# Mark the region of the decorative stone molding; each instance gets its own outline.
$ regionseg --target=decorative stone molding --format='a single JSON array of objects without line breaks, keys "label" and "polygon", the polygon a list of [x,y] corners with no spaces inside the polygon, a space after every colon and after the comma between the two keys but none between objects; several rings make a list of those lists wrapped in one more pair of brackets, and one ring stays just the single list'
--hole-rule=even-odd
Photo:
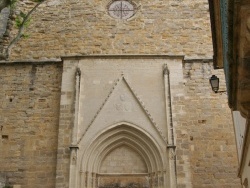
[{"label": "decorative stone molding", "polygon": [[75,110],[74,115],[74,125],[72,133],[72,145],[77,144],[77,137],[78,133],[77,135],[78,129],[78,121],[79,105],[79,98],[80,90],[81,76],[81,72],[80,68],[77,67],[76,69],[75,78],[75,97],[74,112]]},{"label": "decorative stone molding", "polygon": [[[165,83],[168,83],[168,89],[170,89],[170,84],[168,79],[169,73],[165,66],[168,61],[164,60],[152,59],[147,58],[143,61],[137,58],[133,59],[135,67],[131,68],[127,66],[127,60],[116,57],[116,60],[109,60],[106,56],[103,60],[98,58],[85,59],[78,63],[76,62],[75,67],[70,67],[71,61],[65,75],[65,91],[68,93],[74,81],[75,87],[73,93],[76,95],[71,100],[74,106],[74,125],[72,137],[78,139],[71,144],[79,147],[79,149],[72,148],[70,160],[70,187],[81,188],[88,188],[113,186],[112,181],[120,183],[122,182],[121,186],[132,184],[145,187],[153,186],[159,188],[169,187],[176,188],[175,161],[174,147],[168,147],[173,145],[169,140],[171,137],[171,128],[166,126],[170,121],[169,117],[166,113],[169,109],[169,99],[166,100],[165,91]],[[153,84],[149,90],[143,83]],[[171,70],[174,69],[173,74],[176,74],[176,67],[171,65]],[[76,67],[80,68],[82,73],[80,77],[80,71],[76,71]],[[125,152],[125,155],[120,155],[118,151]],[[122,164],[124,165],[116,165],[112,163]],[[129,57],[129,61],[133,58]]]},{"label": "decorative stone molding", "polygon": [[114,0],[110,2],[107,7],[109,15],[114,18],[119,19],[126,20],[130,18],[135,14],[137,7],[132,1],[124,0]]},{"label": "decorative stone molding", "polygon": [[148,118],[152,124],[156,129],[159,134],[166,144],[167,142],[167,138],[163,135],[163,131],[161,129],[157,124],[150,113],[149,112],[146,107],[145,104],[135,91],[130,85],[124,76],[125,75],[121,75],[121,77],[115,82],[114,87],[113,87],[101,106],[94,116],[90,123],[87,127],[83,134],[81,136],[77,143],[79,144],[86,133],[91,126],[102,110],[105,105],[112,95],[112,94],[116,88],[119,84],[120,82],[124,81],[131,92],[144,111]]},{"label": "decorative stone molding", "polygon": [[167,180],[168,178],[166,173],[166,162],[163,160],[166,153],[163,152],[150,136],[145,133],[141,130],[138,130],[134,125],[128,124],[124,122],[113,126],[113,128],[108,129],[104,131],[101,135],[97,135],[96,139],[82,152],[80,164],[80,169],[84,172],[79,184],[84,187],[93,187],[95,181],[96,183],[96,178],[89,178],[90,174],[99,174],[102,162],[109,153],[116,148],[120,147],[124,145],[132,149],[140,155],[146,164],[148,173],[144,175],[150,176],[150,174],[154,174],[151,180],[155,186],[160,187],[167,187]]}]

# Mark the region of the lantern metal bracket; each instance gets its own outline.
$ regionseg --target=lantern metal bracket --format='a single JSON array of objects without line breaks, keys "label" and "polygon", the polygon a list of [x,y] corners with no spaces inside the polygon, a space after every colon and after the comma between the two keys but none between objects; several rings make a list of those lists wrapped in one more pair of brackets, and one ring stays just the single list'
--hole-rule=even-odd
[{"label": "lantern metal bracket", "polygon": [[219,91],[219,79],[216,75],[212,75],[212,76],[209,80],[212,90],[216,93],[221,93],[219,94],[225,93],[225,95],[227,91]]}]

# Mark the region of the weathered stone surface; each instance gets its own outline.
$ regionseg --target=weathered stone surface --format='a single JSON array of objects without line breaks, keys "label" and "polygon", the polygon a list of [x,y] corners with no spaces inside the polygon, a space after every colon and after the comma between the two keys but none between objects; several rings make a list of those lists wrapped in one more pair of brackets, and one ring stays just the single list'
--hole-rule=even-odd
[{"label": "weathered stone surface", "polygon": [[[222,70],[213,70],[212,61],[184,61],[183,65],[181,61],[175,60],[166,60],[169,68],[172,103],[172,117],[174,128],[174,135],[177,147],[176,151],[177,173],[177,187],[241,187],[237,174],[237,163],[235,143],[230,111],[227,107],[227,97],[226,93],[216,94],[210,89],[209,79],[212,74],[216,74],[220,79],[220,91],[225,90],[224,74]],[[160,96],[156,97],[150,97],[163,90],[158,88],[163,82],[159,80],[151,84],[136,84],[138,75],[146,77],[140,81],[147,83],[152,82],[153,63],[150,69],[145,75],[141,71],[146,68],[137,69],[136,61],[140,63],[140,60],[130,60],[136,75],[132,76],[134,72],[128,71],[130,66],[123,65],[121,60],[110,61],[98,59],[96,60],[68,60],[64,65],[64,77],[62,95],[61,117],[69,117],[73,118],[73,114],[71,110],[66,111],[65,108],[69,104],[73,108],[74,97],[70,95],[74,81],[74,74],[76,67],[80,67],[84,76],[82,77],[84,84],[80,87],[84,89],[79,100],[85,101],[80,103],[80,111],[79,122],[84,130],[91,121],[92,117],[96,117],[96,121],[88,129],[88,136],[83,143],[87,143],[88,139],[92,139],[94,131],[97,131],[107,123],[109,125],[113,118],[118,120],[119,116],[109,109],[113,103],[111,99],[107,98],[108,104],[100,112],[105,111],[111,113],[104,116],[97,114],[97,117],[94,112],[98,112],[98,106],[102,106],[102,102],[112,89],[112,85],[115,85],[115,78],[122,72],[126,78],[133,82],[133,88],[140,97],[150,113],[152,112],[156,122],[166,135],[165,124],[160,123],[164,106],[153,106],[159,102],[156,98],[163,100]],[[68,186],[68,181],[69,172],[68,168],[69,162],[69,153],[65,152],[60,152],[60,158],[66,165],[60,165],[58,171],[62,178],[57,180],[57,186],[60,187]],[[66,121],[62,120],[60,126],[61,132],[58,136],[61,138],[59,151],[66,149],[65,140],[70,144],[66,131],[71,133],[72,121]],[[107,67],[102,67],[103,61],[106,62]],[[152,86],[154,94],[150,93]],[[142,118],[137,114],[137,119]],[[128,119],[125,115],[124,122]],[[157,64],[157,60],[151,61]],[[152,77],[148,81],[147,76]],[[142,124],[147,128],[148,124]],[[110,62],[113,66],[107,65]],[[80,148],[85,148],[82,144]],[[93,97],[95,102],[91,101]],[[154,98],[151,102],[150,98]],[[153,131],[149,131],[153,135]],[[144,86],[147,86],[144,91]]]},{"label": "weathered stone surface", "polygon": [[0,64],[0,123],[0,146],[1,150],[0,155],[0,172],[4,174],[10,185],[21,185],[27,187],[48,187],[55,188],[56,155],[58,128],[59,106],[61,75],[61,63],[25,64],[14,63],[12,64]]},{"label": "weathered stone surface", "polygon": [[[1,139],[0,168],[1,172],[5,174],[11,184],[19,185],[27,187],[49,187],[55,187],[55,181],[57,181],[57,187],[67,187],[68,185],[70,155],[69,146],[71,142],[74,94],[69,91],[63,91],[61,94],[66,97],[60,108],[61,114],[59,130],[58,125],[61,71],[61,64],[20,64],[16,63],[14,64],[1,64],[1,99]],[[177,158],[177,179],[178,187],[240,187],[240,183],[236,177],[236,168],[237,164],[236,153],[231,118],[226,102],[226,94],[214,94],[211,90],[208,80],[211,74],[216,74],[221,80],[221,91],[226,87],[223,83],[224,76],[221,70],[213,70],[211,62],[187,61],[183,64],[177,62],[169,64],[173,112],[173,122],[175,130],[175,137],[177,148],[176,152]],[[65,66],[65,70],[69,70],[78,65],[78,61],[72,61]],[[58,136],[59,147],[57,153],[57,134]],[[93,86],[97,84],[99,82],[93,82]],[[57,176],[55,173],[57,162]],[[154,108],[150,105],[149,111]],[[68,82],[70,87],[70,82],[74,82],[73,80]]]},{"label": "weathered stone surface", "polygon": [[173,91],[173,117],[176,133],[177,154],[178,184],[181,187],[212,187],[241,187],[239,179],[237,177],[237,159],[233,128],[230,111],[227,107],[227,97],[226,93],[218,94],[213,93],[210,87],[209,79],[213,73],[220,78],[220,91],[225,90],[225,84],[224,75],[222,70],[214,70],[212,67],[212,62],[192,61],[184,63],[184,70],[183,74],[184,78],[183,82],[180,82],[179,87],[183,89],[177,93]]},{"label": "weathered stone surface", "polygon": [[0,16],[0,38],[2,37],[6,30],[8,19],[10,12],[9,8],[5,8],[1,11]]},{"label": "weathered stone surface", "polygon": [[[57,182],[58,187],[68,186],[68,182],[70,182],[70,187],[103,187],[116,186],[120,187],[133,186],[137,185],[141,187],[170,187],[172,182],[176,179],[172,177],[175,172],[169,170],[170,162],[169,151],[166,151],[169,128],[166,125],[165,94],[163,74],[165,64],[183,63],[181,58],[176,60],[152,57],[134,59],[134,55],[129,57],[87,58],[80,60],[65,60],[62,81],[62,92],[61,101],[62,109],[59,117],[77,117],[76,121],[60,121],[59,127],[62,131],[58,135],[62,139],[58,147],[61,151],[70,144],[78,146],[77,154],[71,152],[71,161],[67,160],[68,153],[59,153],[58,158],[64,159],[65,163],[70,164],[70,174],[67,165],[60,166],[57,172],[64,178]],[[75,80],[76,70],[81,70],[81,75],[79,83],[79,91],[72,95],[67,95],[76,91]],[[64,110],[64,105],[69,105],[73,107],[73,113]],[[130,178],[134,176],[139,176],[138,183],[136,178]],[[65,129],[72,134],[65,134]],[[74,107],[76,101],[78,108]],[[98,177],[101,181],[95,181]],[[80,178],[82,181],[75,181]],[[141,177],[144,182],[140,182]]]},{"label": "weathered stone surface", "polygon": [[11,23],[9,20],[10,13],[10,9],[6,7],[6,8],[3,9],[0,14],[0,60],[4,58],[4,56],[2,54],[4,50],[4,49],[9,43],[9,30]]},{"label": "weathered stone surface", "polygon": [[112,177],[101,177],[99,178],[100,184],[99,188],[134,188],[149,188],[148,179],[149,178],[141,176],[143,177],[137,176],[139,177],[134,176],[130,177],[123,177],[116,176]]},{"label": "weathered stone surface", "polygon": [[135,151],[131,150],[132,149],[126,146],[122,146],[114,150],[107,155],[103,161],[102,164],[100,172],[103,173],[147,173],[147,167],[145,163],[143,158]]},{"label": "weathered stone surface", "polygon": [[[135,142],[143,138],[146,145],[154,146],[168,136],[167,122],[171,119],[165,114],[172,106],[172,121],[174,129],[174,139],[177,147],[176,152],[166,152],[175,150],[167,147],[171,140],[161,145],[161,152],[167,155],[163,158],[157,160],[175,164],[175,155],[176,161],[177,187],[184,188],[204,188],[241,187],[236,175],[237,160],[230,112],[227,106],[226,94],[214,94],[210,88],[208,79],[213,73],[220,77],[221,83],[221,91],[225,89],[223,70],[213,70],[211,61],[193,60],[183,61],[181,54],[186,59],[198,58],[203,59],[212,58],[212,48],[207,0],[186,1],[180,0],[152,1],[135,0],[138,10],[134,17],[127,21],[113,19],[107,13],[106,6],[110,0],[81,1],[77,0],[66,1],[53,0],[44,2],[34,13],[30,26],[26,29],[25,33],[31,35],[26,39],[21,39],[13,49],[10,59],[52,59],[72,55],[126,55],[130,54],[141,55],[157,54],[162,55],[174,55],[167,60],[169,72],[172,105],[165,101],[164,88],[163,80],[167,73],[163,71],[163,67],[158,67],[154,64],[162,65],[163,61],[151,61],[148,66],[148,58],[134,56],[121,66],[117,57],[114,62],[106,61],[102,68],[96,69],[102,61],[86,61],[86,57],[71,58],[64,61],[63,70],[61,63],[30,63],[18,62],[10,64],[0,64],[0,140],[0,171],[12,185],[30,188],[36,187],[61,188],[70,187],[74,177],[81,176],[80,181],[84,184],[87,180],[94,183],[85,187],[94,187],[97,177],[96,171],[90,172],[83,172],[75,165],[79,159],[77,153],[78,145],[82,146],[101,132],[104,127],[108,128],[107,122],[114,122],[123,119],[139,122],[139,126],[132,127],[132,132],[138,134],[130,139],[129,126],[122,125],[116,129],[111,129],[112,133],[108,141],[112,144],[112,138],[118,134],[127,145],[129,140],[137,147],[144,144]],[[166,169],[150,174],[127,178],[114,176],[110,178],[104,175],[99,180],[106,186],[116,186],[118,180],[121,186],[128,186],[133,179],[131,186],[143,186],[154,185],[160,187],[164,177],[170,173],[175,174],[174,166],[165,164]],[[117,171],[121,172],[122,168],[135,166],[139,172],[146,172],[149,168],[145,164],[150,164],[138,150],[134,150],[126,156],[121,157],[117,149],[103,161],[103,171],[112,172],[112,161],[109,156],[115,158],[122,163],[127,159],[141,160],[139,164],[133,161],[128,165],[119,165]],[[118,77],[124,75],[130,75],[129,81],[135,84],[130,89],[123,80],[120,91],[125,88],[137,112],[133,114],[128,103],[124,102],[122,96],[110,100],[106,110],[103,106]],[[75,76],[77,67],[81,69],[84,82],[79,100],[85,103],[76,103],[76,83]],[[78,139],[91,125],[90,133],[83,144],[71,146],[73,138]],[[80,134],[75,134],[73,128],[75,124],[76,106],[80,107],[79,120]],[[22,0],[19,7],[27,11],[35,5],[28,0]],[[147,154],[151,160],[157,152],[153,152],[156,147],[152,147]],[[12,26],[10,33],[13,38],[17,30]],[[135,59],[141,63],[141,68],[135,66]],[[142,134],[137,128],[147,130],[147,134]],[[88,151],[96,152],[95,148],[90,147]],[[114,107],[117,111],[107,111]],[[123,172],[132,172],[126,168]],[[118,117],[119,112],[125,113]],[[79,174],[69,174],[73,171]],[[153,138],[150,143],[149,135]],[[118,99],[122,101],[114,104]],[[63,76],[63,85],[60,84]],[[100,144],[102,140],[94,144]],[[89,67],[90,72],[86,73]]]},{"label": "weathered stone surface", "polygon": [[[110,0],[94,1],[82,1],[76,0],[66,1],[48,1],[41,5],[33,14],[31,23],[25,32],[30,37],[20,40],[16,46],[12,49],[11,59],[28,59],[59,58],[60,56],[79,55],[106,54],[156,54],[179,55],[184,55],[188,58],[212,58],[212,47],[208,6],[208,0],[185,1],[181,0],[153,1],[134,0],[133,2],[137,5],[138,9],[135,15],[128,20],[120,20],[111,18],[107,12],[107,6]],[[22,1],[21,9],[29,10],[35,5],[27,1]],[[13,37],[16,32],[14,26],[11,32]]]}]

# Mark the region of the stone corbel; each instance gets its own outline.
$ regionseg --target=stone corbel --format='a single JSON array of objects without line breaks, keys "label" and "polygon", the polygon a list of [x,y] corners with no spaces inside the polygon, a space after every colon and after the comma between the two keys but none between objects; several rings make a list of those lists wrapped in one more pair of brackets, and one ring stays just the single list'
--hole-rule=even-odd
[{"label": "stone corbel", "polygon": [[78,146],[74,145],[75,146],[72,145],[68,148],[70,148],[71,158],[70,158],[71,160],[71,164],[75,165],[77,160],[77,152],[79,148]]},{"label": "stone corbel", "polygon": [[77,159],[78,151],[79,147],[75,145],[72,145],[68,148],[70,148],[70,170],[69,185],[70,188],[76,188],[77,186],[76,181],[77,183]]}]

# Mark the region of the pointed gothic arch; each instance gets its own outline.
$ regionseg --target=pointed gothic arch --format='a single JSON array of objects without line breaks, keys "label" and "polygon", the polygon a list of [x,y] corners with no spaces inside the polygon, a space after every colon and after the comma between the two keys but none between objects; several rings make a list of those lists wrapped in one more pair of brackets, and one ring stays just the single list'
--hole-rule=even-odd
[{"label": "pointed gothic arch", "polygon": [[[139,181],[140,187],[166,187],[167,183],[167,166],[166,157],[166,153],[159,143],[154,140],[152,136],[144,130],[140,129],[138,126],[125,122],[121,122],[121,123],[111,126],[103,131],[90,141],[88,145],[82,144],[86,146],[81,149],[81,143],[80,146],[80,154],[79,158],[80,165],[80,169],[81,174],[79,180],[80,187],[101,187],[100,183],[111,181],[114,177],[125,184],[127,183],[123,181],[128,181],[129,184],[129,178],[133,178],[133,181]],[[123,148],[125,147],[132,152],[131,153],[132,156],[138,156],[137,158],[141,160],[141,164],[145,164],[145,168],[143,173],[135,171],[127,173],[122,173],[122,170],[118,173],[112,173],[112,165],[108,167],[108,171],[104,173],[100,170],[103,163],[111,153],[115,156],[118,148]],[[123,160],[121,156],[113,159],[118,161],[118,163]],[[126,180],[122,179],[124,175]],[[138,178],[135,180],[135,175]],[[129,168],[129,165],[126,167]],[[105,180],[104,182],[103,177]]]}]

